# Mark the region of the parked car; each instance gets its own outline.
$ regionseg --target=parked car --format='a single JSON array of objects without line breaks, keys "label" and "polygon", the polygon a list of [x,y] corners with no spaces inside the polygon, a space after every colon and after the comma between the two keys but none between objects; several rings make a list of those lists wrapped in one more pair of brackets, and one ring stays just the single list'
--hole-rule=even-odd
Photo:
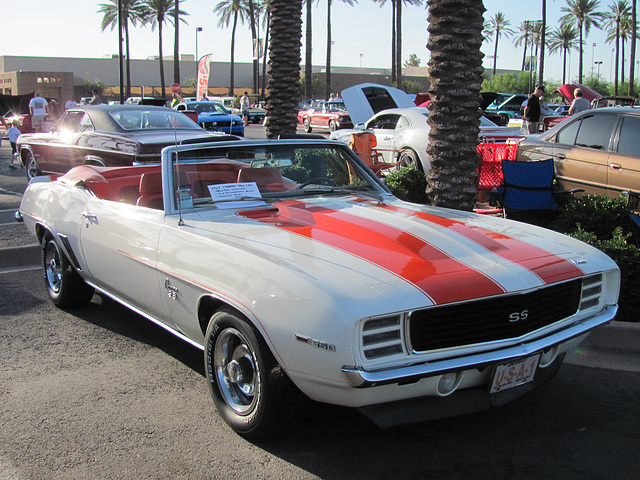
[{"label": "parked car", "polygon": [[174,109],[178,111],[195,111],[198,115],[198,124],[204,129],[208,131],[219,132],[235,135],[244,136],[244,122],[242,118],[234,114],[229,110],[217,102],[207,101],[197,101],[195,102],[185,102],[177,104]]},{"label": "parked car", "polygon": [[608,107],[588,110],[567,118],[561,123],[541,135],[527,137],[519,143],[517,159],[521,161],[532,161],[553,158],[556,177],[562,189],[582,188],[591,193],[605,193],[615,198],[623,191],[640,192],[640,111],[631,107]]},{"label": "parked car", "polygon": [[[248,114],[249,122],[256,124],[261,123],[264,121],[266,110],[262,108],[254,106],[250,106]],[[231,109],[233,113],[241,118],[241,112],[240,108],[235,108],[235,107]]]},{"label": "parked car", "polygon": [[[374,84],[362,84],[343,90],[342,95],[356,124],[356,129],[338,131],[331,134],[330,138],[349,144],[352,133],[364,130],[370,131],[375,134],[377,143],[376,149],[387,163],[399,162],[403,166],[414,166],[427,173],[430,169],[430,162],[426,150],[429,141],[428,136],[430,128],[427,122],[429,111],[424,107],[417,107],[406,93],[398,89]],[[480,137],[498,137],[503,141],[508,137],[522,135],[518,127],[501,127],[481,116]]]},{"label": "parked car", "polygon": [[17,145],[29,179],[42,174],[63,174],[76,165],[91,164],[106,166],[121,166],[149,162],[160,162],[160,150],[168,145],[196,139],[203,141],[219,137],[205,131],[183,114],[164,107],[129,105],[89,105],[67,110],[50,133],[23,134],[18,139]]},{"label": "parked car", "polygon": [[347,146],[325,139],[223,142],[169,147],[162,152],[162,165],[107,168],[83,164],[55,180],[43,177],[27,186],[18,215],[42,247],[45,285],[52,302],[62,308],[89,302],[95,289],[131,308],[204,353],[206,380],[219,414],[230,427],[245,437],[263,437],[298,420],[304,395],[316,401],[357,408],[379,425],[385,426],[472,412],[509,402],[556,376],[566,351],[575,349],[590,330],[614,318],[616,310],[620,273],[615,263],[600,251],[574,239],[530,225],[473,213],[410,204],[397,200]]},{"label": "parked car", "polygon": [[528,99],[528,95],[524,94],[514,94],[502,93],[497,96],[493,102],[486,107],[485,111],[492,114],[502,114],[507,116],[511,119],[521,118],[523,109],[522,106],[524,102]]},{"label": "parked car", "polygon": [[348,128],[353,128],[353,124],[349,116],[349,113],[344,103],[339,101],[314,101],[309,109],[303,110],[299,110],[298,117],[298,121],[303,124],[305,132],[310,133],[314,128],[319,129],[327,129],[331,132],[341,129]]}]

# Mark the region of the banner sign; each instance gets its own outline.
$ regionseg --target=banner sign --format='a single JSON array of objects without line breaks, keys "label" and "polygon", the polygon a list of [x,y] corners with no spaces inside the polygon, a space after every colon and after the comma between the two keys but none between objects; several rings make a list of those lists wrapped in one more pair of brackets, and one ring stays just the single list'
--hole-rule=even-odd
[{"label": "banner sign", "polygon": [[208,86],[210,67],[211,58],[213,54],[208,54],[201,57],[198,64],[197,92],[197,101],[201,100],[207,95],[208,91]]}]

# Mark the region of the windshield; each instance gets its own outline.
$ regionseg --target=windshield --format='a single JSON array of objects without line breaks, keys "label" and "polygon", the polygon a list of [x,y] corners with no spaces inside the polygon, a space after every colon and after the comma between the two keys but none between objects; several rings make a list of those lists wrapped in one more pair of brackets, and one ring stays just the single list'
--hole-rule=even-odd
[{"label": "windshield", "polygon": [[201,102],[195,103],[187,104],[187,109],[196,111],[199,114],[205,112],[215,113],[228,114],[228,110],[224,108],[221,104],[213,102]]},{"label": "windshield", "polygon": [[233,208],[237,205],[244,206],[264,205],[271,202],[323,196],[348,195],[377,195],[389,193],[385,187],[377,181],[371,170],[359,162],[350,149],[343,145],[299,143],[256,143],[249,145],[203,146],[193,149],[179,149],[177,165],[175,152],[170,152],[172,156],[172,174],[176,188],[173,199],[176,210],[179,198],[182,209],[199,208]]},{"label": "windshield", "polygon": [[128,109],[126,110],[115,110],[109,112],[110,116],[117,122],[119,126],[125,130],[167,129],[182,128],[201,130],[199,126],[182,113],[167,109],[162,109],[162,111],[141,109],[139,110]]},{"label": "windshield", "polygon": [[345,112],[347,111],[346,107],[344,103],[334,102],[328,102],[325,104],[327,112]]}]

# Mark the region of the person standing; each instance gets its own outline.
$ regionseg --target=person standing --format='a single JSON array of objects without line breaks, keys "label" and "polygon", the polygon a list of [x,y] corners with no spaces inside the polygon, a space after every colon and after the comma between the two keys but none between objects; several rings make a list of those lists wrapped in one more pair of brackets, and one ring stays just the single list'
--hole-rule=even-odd
[{"label": "person standing", "polygon": [[12,149],[12,158],[8,168],[12,170],[16,168],[15,163],[17,163],[19,160],[16,142],[18,138],[21,134],[21,132],[18,128],[18,120],[13,120],[12,125],[7,131],[7,135]]},{"label": "person standing", "polygon": [[45,121],[47,115],[49,111],[48,101],[41,96],[39,91],[36,91],[33,98],[29,101],[29,108],[31,116],[32,124],[36,132],[42,132],[42,127]]},{"label": "person standing", "polygon": [[569,115],[572,115],[590,109],[591,105],[589,101],[583,97],[583,91],[579,88],[574,89],[574,99],[569,109]]},{"label": "person standing", "polygon": [[71,108],[75,108],[79,105],[78,104],[72,96],[65,104],[65,111],[71,109]]},{"label": "person standing", "polygon": [[243,96],[241,97],[240,102],[240,112],[243,119],[245,125],[248,125],[249,121],[249,108],[250,104],[248,94],[249,93],[245,91]]},{"label": "person standing", "polygon": [[102,103],[98,93],[98,91],[97,89],[93,89],[92,92],[92,97],[90,101],[89,102],[90,105],[97,105]]},{"label": "person standing", "polygon": [[539,133],[541,110],[540,98],[544,95],[545,90],[543,84],[536,87],[535,92],[528,97],[527,103],[524,109],[523,122],[524,120],[523,129],[526,134],[535,134]]}]

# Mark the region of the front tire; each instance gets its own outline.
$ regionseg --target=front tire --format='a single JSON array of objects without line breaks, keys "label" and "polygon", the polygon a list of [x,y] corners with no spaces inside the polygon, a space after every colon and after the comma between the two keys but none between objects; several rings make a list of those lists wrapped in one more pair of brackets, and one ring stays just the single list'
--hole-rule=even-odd
[{"label": "front tire", "polygon": [[80,306],[89,302],[93,296],[94,292],[93,287],[87,285],[74,269],[67,259],[63,251],[62,252],[51,234],[47,233],[43,238],[42,243],[42,262],[44,269],[44,279],[48,294],[50,298],[57,307],[62,308],[67,308]]},{"label": "front tire", "polygon": [[329,123],[329,129],[331,133],[335,132],[337,129],[337,125],[335,121],[333,120],[332,119]]},{"label": "front tire", "polygon": [[29,181],[34,178],[38,176],[42,175],[42,172],[38,166],[34,156],[31,151],[27,151],[25,158],[24,165],[26,165],[26,174]]},{"label": "front tire", "polygon": [[311,126],[308,118],[306,118],[303,120],[304,130],[306,133],[310,133],[312,131],[312,127]]},{"label": "front tire", "polygon": [[246,438],[260,438],[285,430],[299,417],[302,407],[301,394],[278,364],[261,335],[246,319],[231,309],[222,309],[211,317],[205,336],[205,367],[210,391],[217,409],[223,419],[235,432]]}]

